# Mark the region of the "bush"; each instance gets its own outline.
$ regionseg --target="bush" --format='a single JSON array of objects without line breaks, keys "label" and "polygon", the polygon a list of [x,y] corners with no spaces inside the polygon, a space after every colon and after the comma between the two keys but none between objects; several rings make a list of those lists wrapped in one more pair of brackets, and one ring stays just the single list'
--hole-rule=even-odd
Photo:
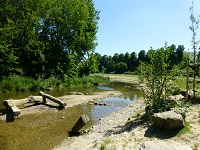
[{"label": "bush", "polygon": [[168,61],[171,54],[171,50],[165,47],[165,49],[161,48],[157,50],[150,50],[150,52],[148,55],[150,61],[149,63],[143,62],[141,62],[140,69],[140,81],[146,84],[146,88],[144,90],[144,94],[145,102],[147,106],[148,115],[150,116],[154,114],[155,113],[162,112],[170,110],[175,107],[175,103],[171,103],[171,102],[168,98],[168,96],[172,94],[172,90],[174,92],[176,91],[178,87],[173,85],[176,84],[174,80],[176,73],[177,75],[177,70],[178,70],[176,66],[170,70],[169,71],[170,62]]}]

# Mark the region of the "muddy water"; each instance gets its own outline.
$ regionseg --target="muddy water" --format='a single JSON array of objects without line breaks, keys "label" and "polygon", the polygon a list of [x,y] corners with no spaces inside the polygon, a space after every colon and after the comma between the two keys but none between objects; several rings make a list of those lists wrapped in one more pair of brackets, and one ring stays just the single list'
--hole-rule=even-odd
[{"label": "muddy water", "polygon": [[[90,120],[89,123],[82,129],[86,129],[97,123],[99,119],[108,115],[114,111],[118,110],[123,107],[131,103],[134,103],[138,96],[138,92],[131,89],[126,88],[121,84],[111,84],[113,85],[94,87],[96,88],[82,89],[75,89],[61,90],[48,93],[55,96],[61,96],[66,94],[67,92],[74,91],[84,92],[91,93],[95,91],[110,90],[117,90],[122,92],[124,96],[118,97],[112,97],[103,99],[98,102],[103,103],[107,103],[107,106],[103,106],[87,104],[83,104],[72,107],[65,110],[59,110],[55,112],[51,111],[40,113],[31,114],[20,117],[13,122],[7,122],[0,121],[0,149],[6,149],[4,150],[10,149],[14,150],[23,149],[33,150],[38,149],[48,150],[59,144],[62,140],[68,137],[68,133],[80,116],[80,115],[85,114],[89,116]],[[17,95],[5,95],[5,99],[12,98],[8,96],[10,96],[14,99],[22,98],[26,97],[30,95],[37,95],[38,92],[34,93],[22,93],[25,95],[20,95],[20,93],[14,93]]]}]

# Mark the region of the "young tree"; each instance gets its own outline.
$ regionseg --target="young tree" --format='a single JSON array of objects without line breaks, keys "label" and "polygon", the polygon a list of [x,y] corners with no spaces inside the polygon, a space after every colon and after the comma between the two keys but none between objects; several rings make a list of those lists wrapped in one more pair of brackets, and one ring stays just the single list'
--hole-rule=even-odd
[{"label": "young tree", "polygon": [[161,48],[157,50],[151,50],[151,53],[148,53],[148,58],[149,56],[150,63],[145,62],[141,62],[140,69],[140,81],[144,83],[145,83],[146,87],[144,90],[144,96],[147,107],[150,114],[151,116],[153,113],[162,112],[168,110],[170,110],[173,106],[174,108],[174,104],[170,103],[172,101],[169,101],[167,97],[171,94],[171,91],[172,85],[170,81],[173,80],[176,73],[175,68],[171,69],[173,70],[168,70],[169,66],[169,62],[168,61],[171,54],[171,51],[169,47],[165,46],[164,48]]},{"label": "young tree", "polygon": [[190,13],[190,18],[192,25],[189,27],[192,32],[192,38],[191,43],[192,41],[192,46],[194,54],[193,60],[195,64],[196,60],[196,51],[198,47],[199,41],[196,40],[196,32],[198,28],[199,20],[198,21],[194,15],[194,3],[192,0],[192,6],[190,7],[190,11],[191,15]]}]

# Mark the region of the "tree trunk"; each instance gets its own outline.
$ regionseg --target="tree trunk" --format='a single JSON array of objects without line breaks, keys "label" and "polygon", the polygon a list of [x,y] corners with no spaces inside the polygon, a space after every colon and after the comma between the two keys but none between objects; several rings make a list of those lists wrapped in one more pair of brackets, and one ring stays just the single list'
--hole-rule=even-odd
[{"label": "tree trunk", "polygon": [[21,105],[29,103],[40,102],[42,102],[42,100],[41,96],[29,96],[29,97],[22,99],[16,100],[8,99],[10,100],[5,100],[3,101],[3,105],[8,108],[14,106]]},{"label": "tree trunk", "polygon": [[43,97],[43,102],[46,103],[46,98],[47,98],[52,101],[59,104],[60,107],[65,107],[66,105],[66,103],[57,98],[54,97],[45,93],[40,91],[39,94],[40,95]]}]

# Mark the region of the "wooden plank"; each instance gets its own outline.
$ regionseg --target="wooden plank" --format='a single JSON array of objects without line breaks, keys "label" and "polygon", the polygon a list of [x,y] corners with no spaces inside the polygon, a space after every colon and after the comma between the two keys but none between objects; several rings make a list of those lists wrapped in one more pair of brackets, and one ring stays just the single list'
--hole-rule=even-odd
[{"label": "wooden plank", "polygon": [[59,104],[60,107],[62,107],[66,106],[66,103],[57,98],[54,97],[45,93],[40,91],[39,94],[40,95],[43,97],[43,102],[46,103],[46,98],[54,102]]}]

